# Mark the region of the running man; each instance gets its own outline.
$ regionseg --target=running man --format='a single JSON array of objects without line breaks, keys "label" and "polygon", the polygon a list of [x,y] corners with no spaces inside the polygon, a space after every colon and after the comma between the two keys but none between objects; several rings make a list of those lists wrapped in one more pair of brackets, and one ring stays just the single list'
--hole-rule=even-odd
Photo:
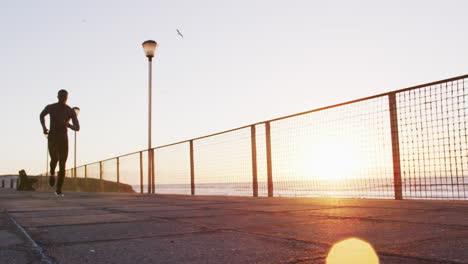
[{"label": "running man", "polygon": [[[66,104],[68,97],[68,93],[65,89],[58,92],[58,103],[47,105],[40,114],[40,121],[43,129],[43,133],[47,135],[48,133],[48,148],[51,159],[50,164],[50,172],[49,185],[52,187],[55,183],[55,170],[58,162],[59,164],[59,169],[58,178],[55,195],[58,196],[63,196],[62,189],[61,191],[64,182],[66,162],[68,155],[68,136],[67,132],[69,128],[76,131],[80,130],[79,122],[75,112]],[[45,125],[45,117],[48,113],[50,116],[50,132]],[[70,120],[72,120],[72,124],[69,124]]]}]

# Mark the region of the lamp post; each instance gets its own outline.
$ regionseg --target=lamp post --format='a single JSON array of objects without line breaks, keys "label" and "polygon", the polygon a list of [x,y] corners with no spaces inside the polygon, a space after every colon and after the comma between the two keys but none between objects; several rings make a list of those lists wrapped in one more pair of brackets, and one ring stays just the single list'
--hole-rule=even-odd
[{"label": "lamp post", "polygon": [[[73,175],[75,179],[76,177],[76,168],[77,146],[77,133],[75,129],[74,134],[74,166]],[[74,107],[71,109],[73,109],[76,115],[77,117],[80,111],[80,108],[78,107]]]},{"label": "lamp post", "polygon": [[154,57],[156,49],[158,45],[156,41],[152,40],[146,40],[142,44],[145,54],[148,59],[148,76],[149,80],[148,91],[148,193],[154,193],[154,183],[152,178],[153,172],[153,154],[151,142],[152,126],[152,58]]},{"label": "lamp post", "polygon": [[[49,173],[49,156],[48,139],[48,134],[44,134],[45,137],[47,141],[46,142],[47,149],[46,154],[46,172],[45,174],[46,180]],[[41,188],[43,186],[41,186],[42,184],[42,180],[40,183]]]}]

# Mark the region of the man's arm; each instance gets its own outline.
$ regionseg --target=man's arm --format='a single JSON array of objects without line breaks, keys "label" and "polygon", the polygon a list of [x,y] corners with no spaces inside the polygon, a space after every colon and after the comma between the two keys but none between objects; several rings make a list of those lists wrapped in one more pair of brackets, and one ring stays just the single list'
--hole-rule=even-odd
[{"label": "man's arm", "polygon": [[45,121],[45,117],[48,113],[49,115],[48,106],[46,106],[42,111],[40,114],[40,122],[42,126],[43,130],[44,135],[45,134],[48,134],[48,129],[46,128]]},{"label": "man's arm", "polygon": [[78,121],[75,111],[72,111],[72,115],[71,113],[72,119],[72,124],[68,124],[68,127],[75,131],[79,131],[80,129],[79,121]]}]

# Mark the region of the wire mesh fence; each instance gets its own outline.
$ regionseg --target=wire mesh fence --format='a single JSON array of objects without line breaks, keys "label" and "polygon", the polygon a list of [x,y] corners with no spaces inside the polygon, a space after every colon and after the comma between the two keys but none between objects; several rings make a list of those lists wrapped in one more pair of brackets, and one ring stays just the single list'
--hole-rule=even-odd
[{"label": "wire mesh fence", "polygon": [[161,148],[155,149],[155,182],[158,182],[155,186],[155,192],[163,194],[191,194],[190,162],[190,146],[187,142],[185,143],[177,144]]},{"label": "wire mesh fence", "polygon": [[97,162],[87,165],[87,178],[92,179],[99,179],[101,178],[100,173],[101,175],[100,168],[100,162]]},{"label": "wire mesh fence", "polygon": [[119,159],[119,182],[123,184],[130,185],[135,192],[143,192],[143,178],[144,172],[142,166],[144,165],[140,163],[140,157],[144,154],[141,152],[136,152],[138,153],[133,153],[129,155],[121,156]]},{"label": "wire mesh fence", "polygon": [[85,178],[86,173],[85,169],[86,171],[86,167],[84,166],[79,166],[81,167],[77,167],[76,170],[76,178]]},{"label": "wire mesh fence", "polygon": [[[101,183],[100,191],[117,191],[113,186],[103,186],[101,182],[113,182],[128,186],[127,190],[143,193],[214,195],[305,197],[339,197],[405,199],[467,199],[468,189],[468,94],[467,90],[468,74],[428,84],[403,89],[258,123],[206,136],[138,152],[79,167],[74,178],[98,179]],[[70,170],[66,177],[73,176]]]},{"label": "wire mesh fence", "polygon": [[467,78],[441,83],[399,93],[397,99],[399,113],[400,149],[404,187],[404,198],[451,198],[466,199],[468,188],[468,148],[467,135],[468,107]]},{"label": "wire mesh fence", "polygon": [[338,107],[310,113],[276,121],[271,124],[271,137],[274,191],[277,196],[310,196],[355,197],[392,198],[394,194],[393,186],[392,155],[388,99],[384,97],[376,98]]},{"label": "wire mesh fence", "polygon": [[252,168],[251,149],[250,128],[246,128],[226,133],[193,141],[195,173],[195,193],[205,195],[236,195],[247,196],[253,194]]}]

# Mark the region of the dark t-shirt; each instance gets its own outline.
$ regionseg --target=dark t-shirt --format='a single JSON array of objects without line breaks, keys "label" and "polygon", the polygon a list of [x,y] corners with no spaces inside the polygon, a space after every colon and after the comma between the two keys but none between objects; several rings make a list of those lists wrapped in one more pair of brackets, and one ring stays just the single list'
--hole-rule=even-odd
[{"label": "dark t-shirt", "polygon": [[63,138],[67,138],[67,129],[71,118],[74,126],[79,130],[79,123],[74,110],[65,104],[57,103],[53,104],[47,105],[41,113],[41,116],[50,115],[49,137],[57,138],[58,137]]}]

